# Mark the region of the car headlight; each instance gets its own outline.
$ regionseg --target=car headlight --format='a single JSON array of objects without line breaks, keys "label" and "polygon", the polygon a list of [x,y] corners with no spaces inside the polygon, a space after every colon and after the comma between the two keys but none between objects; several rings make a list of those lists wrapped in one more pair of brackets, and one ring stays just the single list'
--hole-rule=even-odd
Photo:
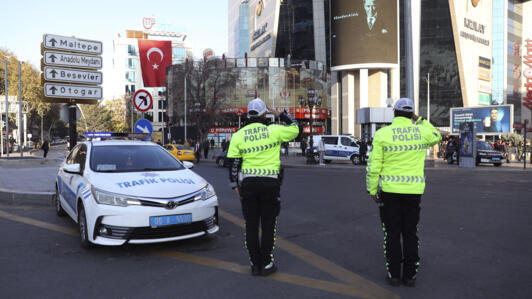
[{"label": "car headlight", "polygon": [[115,194],[104,192],[95,188],[91,185],[91,191],[95,200],[98,204],[102,204],[116,206],[126,207],[132,205],[141,205],[140,201],[138,200]]},{"label": "car headlight", "polygon": [[201,191],[198,195],[195,196],[194,200],[206,200],[216,195],[213,187],[209,184],[207,184]]}]

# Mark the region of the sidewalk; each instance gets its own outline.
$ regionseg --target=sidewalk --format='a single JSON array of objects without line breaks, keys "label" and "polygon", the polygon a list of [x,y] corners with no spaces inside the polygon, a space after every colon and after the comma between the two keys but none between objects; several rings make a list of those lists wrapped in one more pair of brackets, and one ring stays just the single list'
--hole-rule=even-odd
[{"label": "sidewalk", "polygon": [[50,150],[46,159],[42,158],[43,154],[42,150],[34,150],[23,153],[23,158],[20,158],[20,153],[12,153],[9,158],[4,158],[0,159],[0,204],[18,204],[47,205],[51,204],[52,197],[55,193],[55,180],[61,162],[67,154],[66,146],[54,146]]}]

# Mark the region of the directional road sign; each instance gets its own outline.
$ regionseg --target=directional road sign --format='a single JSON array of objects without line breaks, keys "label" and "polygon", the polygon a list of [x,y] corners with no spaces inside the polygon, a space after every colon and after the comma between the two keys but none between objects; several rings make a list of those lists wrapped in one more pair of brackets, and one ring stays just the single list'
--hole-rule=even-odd
[{"label": "directional road sign", "polygon": [[61,98],[82,99],[102,99],[102,88],[98,86],[67,85],[66,84],[46,83],[44,85],[44,93],[45,97]]},{"label": "directional road sign", "polygon": [[44,67],[44,80],[49,81],[66,82],[88,84],[102,84],[102,73],[95,71],[88,71],[72,69],[65,68],[49,67]]},{"label": "directional road sign", "polygon": [[98,41],[88,40],[62,36],[50,34],[44,34],[43,41],[44,47],[48,49],[52,49],[72,52],[76,52],[99,55],[102,54],[102,42]]},{"label": "directional road sign", "polygon": [[152,106],[153,104],[153,100],[151,95],[148,91],[143,89],[139,89],[134,95],[133,100],[134,105],[137,110],[141,112],[145,112],[149,110]]},{"label": "directional road sign", "polygon": [[102,69],[102,58],[99,56],[84,55],[78,54],[60,52],[44,51],[44,62],[46,65],[57,66],[75,67],[79,68]]},{"label": "directional road sign", "polygon": [[151,124],[148,120],[144,119],[139,119],[135,124],[134,129],[134,133],[145,133],[149,134],[147,138],[144,140],[150,140],[153,133],[153,129]]}]

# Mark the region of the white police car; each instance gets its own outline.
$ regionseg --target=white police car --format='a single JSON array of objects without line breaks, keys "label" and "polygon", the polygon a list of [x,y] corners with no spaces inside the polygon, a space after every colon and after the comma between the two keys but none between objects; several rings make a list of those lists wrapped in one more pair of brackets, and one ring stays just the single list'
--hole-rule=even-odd
[{"label": "white police car", "polygon": [[88,141],[77,144],[62,164],[57,175],[55,203],[56,211],[59,216],[69,215],[79,226],[82,247],[90,247],[92,243],[103,245],[121,245],[125,243],[150,243],[171,241],[196,237],[218,232],[218,201],[213,187],[202,178],[187,168],[193,167],[191,162],[181,163],[163,148],[151,142],[116,140],[109,141]]}]

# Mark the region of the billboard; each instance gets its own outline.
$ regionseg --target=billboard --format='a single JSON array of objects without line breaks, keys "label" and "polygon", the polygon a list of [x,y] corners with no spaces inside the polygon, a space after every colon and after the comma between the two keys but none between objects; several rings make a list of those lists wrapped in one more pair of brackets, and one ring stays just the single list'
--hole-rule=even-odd
[{"label": "billboard", "polygon": [[460,133],[460,127],[462,123],[470,122],[476,124],[477,132],[479,134],[487,134],[496,135],[504,133],[511,133],[513,120],[513,105],[499,105],[497,106],[461,108],[451,108],[450,115],[451,121],[452,133],[456,134]]},{"label": "billboard", "polygon": [[464,122],[460,124],[460,144],[459,165],[460,167],[471,168],[475,166],[475,160],[477,148],[476,128],[476,124],[473,122]]},{"label": "billboard", "polygon": [[331,0],[331,63],[333,71],[342,69],[341,66],[355,68],[359,65],[370,64],[381,64],[385,67],[391,64],[398,64],[398,5],[397,0]]}]

